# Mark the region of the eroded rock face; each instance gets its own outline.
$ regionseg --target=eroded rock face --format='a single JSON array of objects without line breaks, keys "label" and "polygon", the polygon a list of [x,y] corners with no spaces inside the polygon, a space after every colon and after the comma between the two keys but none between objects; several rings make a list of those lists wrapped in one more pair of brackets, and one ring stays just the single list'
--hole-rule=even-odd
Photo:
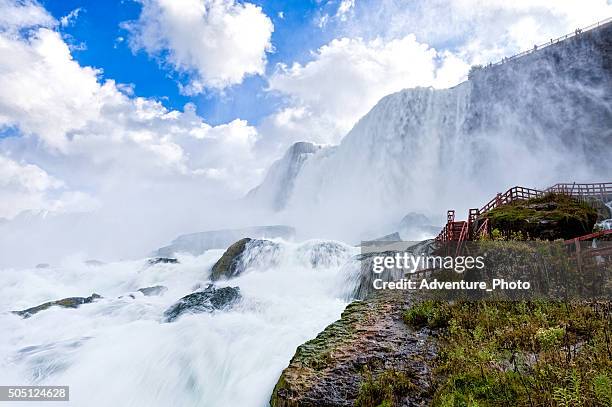
[{"label": "eroded rock face", "polygon": [[21,316],[24,318],[28,318],[37,313],[41,311],[46,310],[54,306],[58,306],[64,308],[77,308],[81,305],[91,303],[98,299],[102,297],[94,292],[91,296],[87,297],[71,297],[58,300],[44,303],[35,307],[34,307],[19,311],[13,311],[14,314]]},{"label": "eroded rock face", "polygon": [[364,301],[357,301],[347,306],[340,319],[329,326],[314,339],[307,342],[298,348],[288,367],[283,371],[274,389],[270,402],[272,407],[341,407],[354,406],[362,388],[363,381],[376,379],[391,372],[409,378],[410,384],[395,396],[401,406],[414,406],[427,404],[430,399],[430,387],[429,383],[430,363],[435,355],[435,347],[425,331],[415,331],[403,323],[402,312],[409,305],[404,293],[385,292],[370,297]]},{"label": "eroded rock face", "polygon": [[224,310],[229,308],[241,298],[239,287],[229,287],[217,288],[211,283],[205,290],[193,293],[181,298],[180,300],[165,311],[164,316],[165,322],[172,322],[182,315],[188,313],[194,314],[197,313],[210,313],[216,310]]}]

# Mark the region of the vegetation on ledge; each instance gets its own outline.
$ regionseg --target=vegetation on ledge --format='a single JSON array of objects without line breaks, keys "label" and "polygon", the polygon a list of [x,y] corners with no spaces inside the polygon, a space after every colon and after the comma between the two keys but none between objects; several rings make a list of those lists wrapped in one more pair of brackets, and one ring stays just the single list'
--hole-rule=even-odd
[{"label": "vegetation on ledge", "polygon": [[519,233],[529,239],[542,239],[546,240],[567,239],[590,233],[593,229],[598,217],[597,210],[585,203],[576,200],[566,195],[556,194],[548,194],[542,197],[521,201],[516,201],[498,207],[486,213],[485,217],[489,219],[492,229],[496,229],[508,236]]},{"label": "vegetation on ledge", "polygon": [[571,406],[612,406],[612,308],[610,303],[568,303],[547,301],[525,302],[460,302],[454,303],[425,301],[406,311],[403,317],[407,323],[415,327],[429,326],[439,328],[441,344],[434,368],[435,392],[433,406],[529,406],[538,405]]}]

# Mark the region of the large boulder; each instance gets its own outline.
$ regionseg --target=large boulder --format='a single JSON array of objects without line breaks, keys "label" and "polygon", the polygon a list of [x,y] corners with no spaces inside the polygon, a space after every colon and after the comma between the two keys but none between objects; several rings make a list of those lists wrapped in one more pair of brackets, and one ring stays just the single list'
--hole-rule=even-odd
[{"label": "large boulder", "polygon": [[243,238],[230,246],[213,266],[211,270],[211,281],[236,277],[249,267],[272,267],[278,264],[279,254],[281,247],[279,243],[268,240],[260,239]]},{"label": "large boulder", "polygon": [[173,322],[180,316],[187,313],[191,314],[204,313],[211,313],[216,310],[227,310],[241,298],[239,287],[229,287],[217,288],[211,283],[205,290],[193,293],[181,298],[178,302],[173,305],[164,312],[164,320],[167,322]]},{"label": "large boulder", "polygon": [[[430,384],[431,362],[435,355],[435,344],[426,330],[415,331],[403,323],[402,314],[408,303],[403,293],[385,292],[362,301],[356,301],[347,306],[340,319],[329,326],[315,338],[298,347],[288,366],[282,373],[273,391],[270,402],[272,407],[304,407],[308,406],[347,407],[357,405],[398,405],[407,406],[426,405],[430,400]],[[385,390],[385,397],[391,397],[393,401],[380,399],[371,391],[380,386]],[[359,400],[371,400],[371,404],[355,403]]]},{"label": "large boulder", "polygon": [[81,305],[91,303],[98,299],[102,297],[94,292],[91,296],[87,297],[71,297],[58,300],[54,301],[47,302],[37,306],[23,310],[19,311],[13,311],[14,314],[21,316],[24,318],[28,318],[37,313],[41,311],[46,310],[54,306],[58,306],[64,308],[77,308]]},{"label": "large boulder", "polygon": [[211,280],[215,281],[221,278],[229,278],[237,276],[241,270],[240,266],[241,258],[246,248],[248,243],[253,240],[250,238],[243,238],[233,244],[226,250],[222,256],[213,266],[211,272]]}]

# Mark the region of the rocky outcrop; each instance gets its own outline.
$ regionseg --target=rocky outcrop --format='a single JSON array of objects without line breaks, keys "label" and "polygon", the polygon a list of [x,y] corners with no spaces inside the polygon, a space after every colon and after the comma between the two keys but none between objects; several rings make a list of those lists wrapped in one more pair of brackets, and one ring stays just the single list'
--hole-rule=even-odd
[{"label": "rocky outcrop", "polygon": [[590,206],[565,195],[548,194],[548,195],[523,201],[516,201],[496,208],[486,213],[485,217],[488,218],[492,229],[496,229],[505,235],[513,233],[521,233],[524,238],[549,240],[562,239],[569,239],[591,233],[598,217],[597,211]]},{"label": "rocky outcrop", "polygon": [[288,366],[282,373],[274,389],[270,402],[272,407],[341,407],[353,406],[364,400],[370,400],[377,405],[386,401],[369,392],[388,377],[398,378],[388,385],[392,387],[392,405],[413,406],[426,404],[430,398],[430,363],[435,355],[435,345],[424,330],[416,331],[408,327],[402,320],[402,313],[409,303],[404,293],[384,292],[362,301],[357,301],[347,306],[340,319],[329,326],[315,338],[298,347]]},{"label": "rocky outcrop", "polygon": [[375,273],[373,261],[376,256],[395,256],[398,252],[401,256],[405,252],[411,253],[416,256],[432,254],[436,247],[436,241],[429,239],[417,243],[397,241],[384,241],[380,240],[376,241],[362,242],[362,253],[355,258],[359,262],[360,272],[357,276],[358,281],[352,294],[352,298],[361,300],[376,292],[373,285],[375,279],[379,279],[385,282],[396,281],[406,277],[405,270],[393,268],[386,268],[380,273]]},{"label": "rocky outcrop", "polygon": [[146,287],[138,289],[139,292],[146,296],[152,296],[161,295],[168,291],[168,288],[164,286],[160,285],[155,285],[157,286]]},{"label": "rocky outcrop", "polygon": [[210,313],[216,310],[225,310],[229,308],[241,298],[239,287],[229,287],[217,288],[211,283],[206,289],[200,292],[196,292],[183,297],[176,303],[164,312],[164,318],[165,322],[172,322],[182,315],[185,314]]},{"label": "rocky outcrop", "polygon": [[97,299],[102,298],[100,295],[94,293],[88,297],[71,297],[49,302],[44,303],[35,307],[30,308],[20,311],[13,311],[14,314],[21,316],[24,318],[28,318],[37,313],[41,311],[46,310],[54,306],[58,306],[64,308],[77,308],[81,305],[91,303]]},{"label": "rocky outcrop", "polygon": [[290,198],[293,190],[295,181],[307,161],[325,148],[308,142],[296,142],[288,149],[282,158],[274,162],[269,169],[263,181],[260,185],[248,192],[244,200],[256,206],[262,206],[269,207],[276,211],[283,209]]},{"label": "rocky outcrop", "polygon": [[215,281],[221,278],[230,278],[238,275],[240,271],[240,264],[241,258],[246,248],[248,243],[253,240],[250,238],[243,238],[233,244],[226,250],[222,256],[213,266],[211,272],[211,280]]},{"label": "rocky outcrop", "polygon": [[216,281],[220,279],[227,279],[239,276],[244,271],[251,266],[260,267],[273,267],[279,262],[278,253],[281,249],[280,244],[272,241],[259,239],[244,238],[236,242],[230,246],[213,266],[211,270],[211,280]]},{"label": "rocky outcrop", "polygon": [[398,226],[399,232],[401,236],[404,240],[419,238],[424,235],[435,237],[441,228],[440,226],[434,226],[431,220],[423,214],[415,212],[410,212],[402,218]]}]

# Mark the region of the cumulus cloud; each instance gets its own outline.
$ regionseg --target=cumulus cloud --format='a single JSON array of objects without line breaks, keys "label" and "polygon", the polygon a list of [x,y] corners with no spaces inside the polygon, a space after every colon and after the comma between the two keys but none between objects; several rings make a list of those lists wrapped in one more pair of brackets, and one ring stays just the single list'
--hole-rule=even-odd
[{"label": "cumulus cloud", "polygon": [[[110,253],[142,253],[186,230],[207,228],[202,222],[221,222],[228,202],[242,195],[256,184],[271,158],[255,149],[260,134],[248,122],[239,119],[217,126],[209,125],[196,113],[195,106],[188,104],[181,110],[168,109],[157,100],[134,96],[133,87],[102,79],[97,69],[81,65],[73,59],[69,47],[56,30],[57,22],[23,17],[29,26],[27,30],[0,28],[0,131],[10,128],[13,136],[0,138],[0,217],[11,218],[24,211],[47,211],[64,216],[83,211],[96,212],[86,221],[69,217],[49,223],[47,216],[44,225],[55,225],[44,235],[71,239],[62,249],[77,250],[80,246],[97,247],[100,239],[142,231],[138,238],[122,241],[122,251],[118,251],[117,242],[107,248]],[[12,14],[18,15],[20,10],[29,15],[46,16],[44,9],[34,3],[13,2]],[[75,226],[75,222],[81,225],[80,232],[89,238],[62,233],[63,228]],[[39,233],[42,224],[29,229],[28,236]],[[4,229],[21,223],[4,224]]]},{"label": "cumulus cloud", "polygon": [[6,33],[21,29],[39,26],[51,27],[57,24],[55,20],[44,8],[40,7],[36,1],[32,0],[25,0],[18,2],[14,0],[0,0],[0,30]]},{"label": "cumulus cloud", "polygon": [[432,86],[445,87],[455,84],[463,78],[469,69],[469,65],[450,52],[439,52],[425,44],[419,43],[414,35],[407,35],[402,38],[387,41],[381,38],[368,41],[358,38],[342,38],[331,41],[314,52],[312,60],[304,64],[280,65],[270,79],[270,89],[288,96],[293,105],[282,109],[266,123],[270,126],[276,126],[286,133],[301,128],[311,132],[311,140],[324,143],[336,143],[379,99],[388,94],[405,88],[417,86]]},{"label": "cumulus cloud", "polygon": [[159,58],[173,69],[180,72],[190,74],[189,82],[181,89],[188,94],[198,94],[206,88],[222,89],[228,86],[241,83],[245,76],[264,73],[266,62],[266,52],[272,51],[271,36],[274,27],[269,17],[264,14],[261,8],[248,2],[238,3],[233,0],[139,0],[142,5],[142,11],[137,21],[125,23],[124,27],[130,32],[130,45],[134,51],[142,49],[150,55]]},{"label": "cumulus cloud", "polygon": [[0,216],[9,217],[15,216],[23,209],[37,210],[47,208],[51,205],[49,193],[62,187],[63,182],[51,176],[38,166],[30,164],[17,162],[5,156],[0,155]]},{"label": "cumulus cloud", "polygon": [[569,0],[552,1],[544,0],[519,0],[515,1],[493,0],[362,0],[356,4],[350,19],[338,22],[336,28],[338,35],[354,37],[358,36],[369,38],[380,36],[387,38],[397,38],[413,32],[418,40],[439,48],[451,49],[456,52],[465,51],[464,57],[475,63],[481,63],[530,48],[535,44],[557,37],[600,20],[612,14],[612,4],[606,0],[587,0],[580,2]]}]

